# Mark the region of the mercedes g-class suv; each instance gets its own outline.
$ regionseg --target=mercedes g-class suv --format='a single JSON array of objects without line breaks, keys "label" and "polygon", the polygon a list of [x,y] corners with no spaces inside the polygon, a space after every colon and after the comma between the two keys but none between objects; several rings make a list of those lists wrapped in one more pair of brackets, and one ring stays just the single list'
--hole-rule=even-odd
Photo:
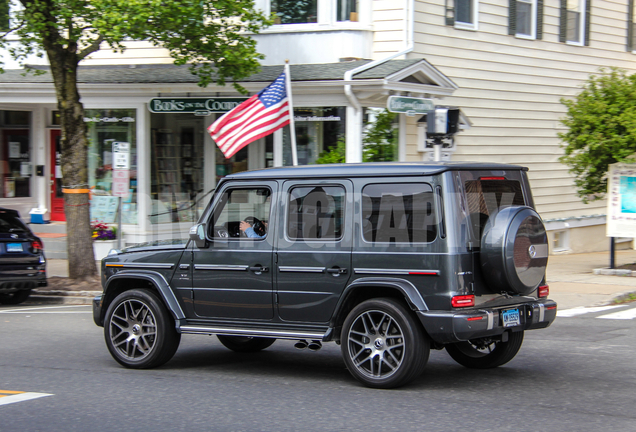
[{"label": "mercedes g-class suv", "polygon": [[520,349],[525,331],[548,327],[555,320],[557,304],[547,298],[549,289],[545,282],[548,248],[546,231],[534,207],[525,168],[512,165],[477,163],[374,163],[275,168],[229,175],[221,180],[199,222],[191,228],[189,241],[133,246],[123,251],[114,251],[102,261],[103,294],[94,299],[94,322],[104,328],[106,345],[116,361],[129,368],[152,368],[168,362],[178,348],[181,334],[216,335],[224,346],[237,352],[254,352],[269,347],[277,339],[297,340],[296,347],[319,348],[325,341],[340,344],[346,367],[355,378],[369,387],[390,388],[405,384],[423,372],[431,349],[445,349],[455,361],[469,368],[493,368],[510,361]]}]

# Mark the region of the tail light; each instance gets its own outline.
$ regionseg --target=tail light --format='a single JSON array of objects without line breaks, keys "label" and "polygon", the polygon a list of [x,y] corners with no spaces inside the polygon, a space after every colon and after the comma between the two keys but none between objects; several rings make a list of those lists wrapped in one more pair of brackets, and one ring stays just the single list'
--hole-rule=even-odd
[{"label": "tail light", "polygon": [[34,253],[43,251],[43,243],[39,240],[35,240],[31,242],[31,246]]},{"label": "tail light", "polygon": [[544,298],[549,296],[549,285],[543,285],[538,287],[538,297],[540,298]]},{"label": "tail light", "polygon": [[454,296],[451,301],[452,306],[456,308],[469,307],[471,307],[475,305],[475,296],[473,295],[462,295],[458,296]]}]

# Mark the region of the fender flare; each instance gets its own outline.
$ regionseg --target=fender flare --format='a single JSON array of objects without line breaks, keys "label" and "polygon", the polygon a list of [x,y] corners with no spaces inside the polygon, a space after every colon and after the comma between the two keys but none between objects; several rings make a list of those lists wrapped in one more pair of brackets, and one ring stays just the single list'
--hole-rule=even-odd
[{"label": "fender flare", "polygon": [[[178,328],[181,321],[187,319],[175,295],[164,276],[157,272],[142,270],[123,270],[110,277],[107,281],[104,290],[104,296],[108,296],[109,288],[113,281],[117,281],[123,279],[138,279],[147,281],[153,284],[156,288],[164,303],[172,315]],[[102,307],[101,316],[102,323],[107,308]]]},{"label": "fender flare", "polygon": [[355,290],[366,287],[384,287],[392,289],[397,289],[405,298],[410,308],[415,311],[428,311],[429,309],[421,294],[413,284],[407,280],[398,278],[376,277],[370,277],[366,278],[360,278],[355,280],[347,286],[340,297],[330,321],[330,328],[334,327],[344,305]]}]

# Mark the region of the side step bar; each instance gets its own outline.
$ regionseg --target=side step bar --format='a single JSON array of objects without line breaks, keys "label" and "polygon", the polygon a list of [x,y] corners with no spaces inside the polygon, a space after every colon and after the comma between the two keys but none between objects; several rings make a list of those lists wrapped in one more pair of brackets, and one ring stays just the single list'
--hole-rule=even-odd
[{"label": "side step bar", "polygon": [[315,332],[276,330],[259,330],[243,328],[200,326],[183,325],[179,327],[182,334],[195,334],[218,335],[238,336],[259,337],[270,337],[280,339],[303,339],[322,340],[329,332],[323,333]]}]

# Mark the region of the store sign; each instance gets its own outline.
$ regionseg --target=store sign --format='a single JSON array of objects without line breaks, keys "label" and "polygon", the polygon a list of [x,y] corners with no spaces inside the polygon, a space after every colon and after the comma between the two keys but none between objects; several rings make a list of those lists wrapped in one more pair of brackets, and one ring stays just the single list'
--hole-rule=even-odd
[{"label": "store sign", "polygon": [[403,113],[409,115],[424,114],[435,109],[435,105],[432,99],[419,98],[395,96],[389,96],[387,103],[387,108],[390,112],[397,113]]},{"label": "store sign", "polygon": [[617,163],[609,166],[608,195],[608,205],[606,231],[608,237],[636,237],[636,164]]},{"label": "store sign", "polygon": [[231,110],[248,98],[154,98],[149,101],[148,106],[150,112],[155,113],[191,113],[198,116],[204,116],[213,113],[225,113]]}]

